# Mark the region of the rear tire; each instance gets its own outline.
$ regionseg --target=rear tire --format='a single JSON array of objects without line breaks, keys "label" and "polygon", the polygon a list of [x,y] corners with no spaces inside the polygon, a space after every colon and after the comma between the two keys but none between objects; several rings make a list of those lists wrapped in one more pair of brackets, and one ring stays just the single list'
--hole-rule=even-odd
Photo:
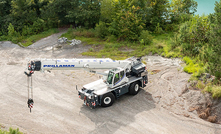
[{"label": "rear tire", "polygon": [[129,88],[129,94],[134,95],[136,95],[139,91],[140,86],[139,86],[138,82],[135,82],[131,84]]},{"label": "rear tire", "polygon": [[114,102],[115,101],[115,97],[114,97],[113,93],[109,92],[111,93],[107,93],[103,95],[101,102],[101,106],[103,107],[107,107],[111,106]]}]

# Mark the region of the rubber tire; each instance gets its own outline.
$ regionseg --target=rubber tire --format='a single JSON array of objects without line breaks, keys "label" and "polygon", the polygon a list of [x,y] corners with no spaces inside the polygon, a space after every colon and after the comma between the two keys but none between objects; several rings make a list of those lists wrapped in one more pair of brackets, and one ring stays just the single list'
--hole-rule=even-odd
[{"label": "rubber tire", "polygon": [[[115,101],[115,97],[114,97],[113,93],[110,92],[105,94],[102,96],[101,103],[102,108],[103,107],[107,107],[111,106],[114,102]],[[108,103],[109,104],[105,103],[105,98],[106,100],[108,99],[111,101]]]},{"label": "rubber tire", "polygon": [[[138,82],[135,82],[131,84],[129,88],[129,94],[134,95],[136,95],[139,91],[140,86],[139,86]],[[135,90],[135,87],[136,89],[138,85],[138,90]]]}]

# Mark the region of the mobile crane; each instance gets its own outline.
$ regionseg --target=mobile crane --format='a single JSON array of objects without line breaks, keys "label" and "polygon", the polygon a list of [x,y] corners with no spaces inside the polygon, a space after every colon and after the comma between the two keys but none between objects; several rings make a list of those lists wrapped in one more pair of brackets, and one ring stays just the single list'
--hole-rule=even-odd
[{"label": "mobile crane", "polygon": [[[89,106],[90,108],[94,108],[97,106],[107,107],[112,105],[116,99],[117,99],[122,95],[128,93],[132,95],[136,95],[139,91],[139,87],[145,87],[148,82],[147,72],[146,69],[146,65],[142,63],[140,58],[132,57],[125,60],[113,60],[109,58],[89,59],[49,59],[33,60],[28,63],[28,68],[29,72],[25,72],[28,78],[31,78],[31,83],[31,87],[28,87],[28,92],[30,88],[32,91],[32,74],[36,71],[40,71],[45,72],[43,71],[58,70],[69,70],[80,69],[82,68],[87,70],[90,72],[99,74],[100,73],[94,70],[101,69],[111,69],[107,72],[102,74],[103,78],[99,80],[90,83],[83,86],[83,88],[78,91],[79,98],[83,100],[85,105]],[[28,106],[30,109],[30,113],[34,102],[33,97],[29,97],[28,102]]]}]

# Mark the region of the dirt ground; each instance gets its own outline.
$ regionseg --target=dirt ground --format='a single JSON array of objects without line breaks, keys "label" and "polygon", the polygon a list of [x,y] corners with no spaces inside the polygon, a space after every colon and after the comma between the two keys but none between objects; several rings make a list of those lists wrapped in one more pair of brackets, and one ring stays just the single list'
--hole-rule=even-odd
[{"label": "dirt ground", "polygon": [[[97,134],[110,134],[114,133],[119,134],[125,133],[126,134],[156,134],[160,133],[171,134],[217,134],[221,133],[221,125],[216,123],[211,123],[200,118],[197,113],[201,112],[202,108],[206,108],[212,103],[207,94],[203,94],[199,91],[190,89],[187,83],[190,75],[183,72],[180,65],[181,61],[178,59],[168,59],[157,56],[147,56],[142,58],[147,62],[149,82],[145,88],[140,90],[138,94],[134,96],[128,95],[121,96],[111,107],[104,108],[100,107],[93,109],[83,105],[83,101],[79,99],[75,87],[76,84],[79,88],[92,81],[99,79],[98,75],[91,74],[83,70],[65,71],[55,71],[42,73],[36,71],[33,76],[34,94],[34,107],[30,114],[27,104],[28,95],[27,88],[27,78],[24,73],[28,59],[47,58],[87,58],[79,54],[88,50],[90,46],[79,45],[73,46],[66,46],[61,49],[55,49],[53,52],[51,48],[56,44],[57,37],[61,36],[60,33],[41,40],[27,48],[21,48],[10,42],[0,42],[0,124],[1,129],[8,129],[9,127],[18,128],[23,132],[28,134],[45,133],[61,134],[59,133],[76,134],[88,133]],[[217,111],[221,111],[218,99],[215,107]]]}]

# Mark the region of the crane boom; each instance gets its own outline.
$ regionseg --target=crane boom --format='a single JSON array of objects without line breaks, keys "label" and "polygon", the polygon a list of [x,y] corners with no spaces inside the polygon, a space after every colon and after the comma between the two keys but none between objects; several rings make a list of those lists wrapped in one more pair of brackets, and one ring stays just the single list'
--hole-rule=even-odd
[{"label": "crane boom", "polygon": [[102,58],[100,59],[55,59],[57,60],[51,59],[47,59],[39,61],[37,62],[41,62],[41,70],[69,70],[82,68],[95,69],[109,69],[119,67],[123,68],[128,64],[131,62],[125,60],[123,61],[117,61],[107,58]]},{"label": "crane boom", "polygon": [[54,70],[71,70],[83,68],[88,69],[110,69],[119,67],[122,68],[127,68],[129,69],[130,67],[138,62],[137,59],[133,58],[129,58],[125,60],[113,60],[109,58],[85,59],[79,59],[73,58],[75,59],[48,59],[32,60],[32,61],[28,63],[28,70],[31,71],[35,71]]}]

